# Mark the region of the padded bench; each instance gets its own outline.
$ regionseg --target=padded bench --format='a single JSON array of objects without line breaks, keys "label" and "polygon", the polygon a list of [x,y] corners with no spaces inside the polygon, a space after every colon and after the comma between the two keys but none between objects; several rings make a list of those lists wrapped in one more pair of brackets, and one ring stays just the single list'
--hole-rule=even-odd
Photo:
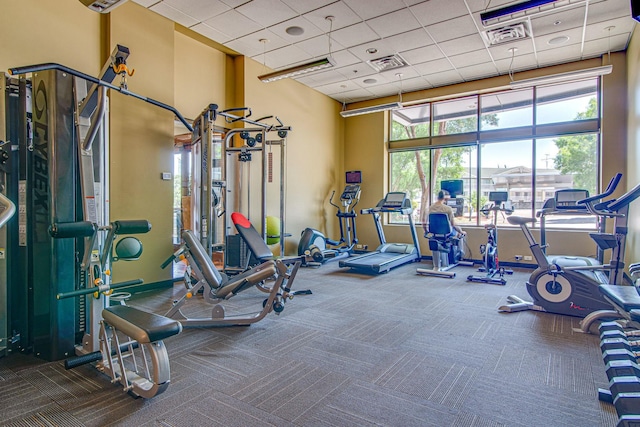
[{"label": "padded bench", "polygon": [[631,312],[633,310],[640,310],[640,294],[635,286],[605,285],[600,285],[599,289],[602,294],[609,299],[616,305],[622,308],[627,312]]},{"label": "padded bench", "polygon": [[115,305],[104,309],[102,312],[103,319],[110,325],[128,336],[139,343],[149,343],[159,341],[182,332],[182,326],[180,322],[169,318],[140,310],[129,306]]}]

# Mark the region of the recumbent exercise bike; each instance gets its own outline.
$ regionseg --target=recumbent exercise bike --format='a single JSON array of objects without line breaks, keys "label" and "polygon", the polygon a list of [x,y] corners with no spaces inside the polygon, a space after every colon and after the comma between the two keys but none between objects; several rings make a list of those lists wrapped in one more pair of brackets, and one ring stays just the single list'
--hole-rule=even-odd
[{"label": "recumbent exercise bike", "polygon": [[453,228],[446,213],[437,212],[429,213],[428,226],[424,236],[429,242],[429,247],[432,252],[433,265],[433,269],[417,268],[416,270],[417,274],[449,278],[455,278],[455,272],[448,271],[459,265],[473,265],[473,262],[463,261],[464,256],[465,236],[460,233],[452,237]]}]

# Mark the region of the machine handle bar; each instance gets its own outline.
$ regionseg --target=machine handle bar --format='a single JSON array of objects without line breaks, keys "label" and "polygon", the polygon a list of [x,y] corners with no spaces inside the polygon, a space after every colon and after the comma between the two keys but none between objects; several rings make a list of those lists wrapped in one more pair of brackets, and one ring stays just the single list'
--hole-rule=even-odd
[{"label": "machine handle bar", "polygon": [[184,118],[176,108],[147,97],[137,94],[126,89],[73,69],[56,63],[44,63],[40,64],[10,68],[9,71],[10,75],[15,75],[55,69],[80,78],[84,79],[100,86],[104,86],[113,90],[115,90],[125,95],[128,95],[164,109],[173,112],[176,117],[181,121],[190,132],[193,132],[193,128],[189,122]]},{"label": "machine handle bar", "polygon": [[115,234],[142,234],[146,233],[150,231],[152,227],[148,220],[119,220],[114,222]]},{"label": "machine handle bar", "polygon": [[588,205],[589,203],[597,201],[609,196],[614,192],[622,177],[622,173],[617,173],[610,181],[606,189],[603,193],[599,194],[577,201],[576,204],[580,205],[585,204],[583,205]]},{"label": "machine handle bar", "polygon": [[161,268],[163,269],[167,267],[169,265],[176,259],[176,255],[174,254],[172,254],[169,258],[162,263]]},{"label": "machine handle bar", "polygon": [[335,194],[335,190],[333,190],[330,198],[330,204],[335,207],[339,210],[340,210],[340,207],[333,203],[332,200],[332,199]]},{"label": "machine handle bar", "polygon": [[95,233],[96,229],[93,223],[86,221],[82,221],[80,222],[58,223],[52,224],[49,228],[49,234],[54,238],[68,238],[87,237],[91,236]]},{"label": "machine handle bar", "polygon": [[110,284],[105,284],[84,289],[76,290],[68,292],[63,293],[59,293],[55,296],[57,300],[68,298],[90,294],[97,292],[105,292],[109,290],[119,288],[137,285],[143,283],[143,279],[135,279],[133,280]]},{"label": "machine handle bar", "polygon": [[11,200],[1,193],[0,194],[0,206],[4,208],[0,216],[0,227],[4,226],[14,214],[16,210],[15,204]]}]

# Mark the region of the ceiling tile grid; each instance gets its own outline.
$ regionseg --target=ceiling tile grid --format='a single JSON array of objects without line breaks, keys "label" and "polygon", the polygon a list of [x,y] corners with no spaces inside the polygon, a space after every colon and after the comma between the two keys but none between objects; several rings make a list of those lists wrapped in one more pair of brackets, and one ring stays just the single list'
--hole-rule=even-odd
[{"label": "ceiling tile grid", "polygon": [[[507,16],[485,27],[479,14],[520,3],[525,0],[133,0],[138,4],[209,38],[276,71],[314,59],[332,56],[335,67],[300,76],[296,80],[342,102],[351,102],[397,94],[401,85],[403,91],[425,89],[578,60],[597,57],[626,49],[636,24],[630,16],[629,0],[557,0],[525,12]],[[397,54],[407,62],[407,66],[378,73],[366,62]],[[514,39],[519,32],[507,26],[521,22],[528,30],[524,38]],[[487,31],[499,29],[495,38],[499,43],[488,47]],[[402,74],[401,82],[397,80],[397,74]]]}]

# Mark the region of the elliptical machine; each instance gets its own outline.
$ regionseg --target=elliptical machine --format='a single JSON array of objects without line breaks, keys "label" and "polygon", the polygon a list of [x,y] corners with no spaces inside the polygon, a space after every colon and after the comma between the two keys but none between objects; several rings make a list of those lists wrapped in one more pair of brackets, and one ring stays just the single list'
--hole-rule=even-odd
[{"label": "elliptical machine", "polygon": [[487,273],[483,276],[479,276],[471,275],[467,277],[467,281],[502,285],[506,285],[505,274],[513,274],[512,270],[506,269],[499,266],[498,249],[498,234],[497,221],[498,213],[501,212],[508,216],[513,213],[513,208],[511,204],[508,200],[508,192],[504,191],[493,191],[489,193],[489,200],[491,203],[488,207],[484,207],[479,211],[484,215],[493,217],[491,223],[484,225],[487,232],[487,244],[479,247],[483,258],[483,266],[478,271]]},{"label": "elliptical machine", "polygon": [[358,242],[355,222],[356,214],[355,207],[359,201],[360,197],[360,191],[361,175],[360,171],[350,171],[346,173],[346,185],[340,197],[342,207],[332,202],[335,191],[332,192],[329,203],[337,209],[336,215],[339,219],[340,235],[340,240],[333,240],[327,237],[317,229],[309,228],[304,229],[301,235],[298,247],[298,256],[305,256],[311,258],[315,263],[320,264],[330,260],[340,259],[351,255],[354,247]]},{"label": "elliptical machine", "polygon": [[[622,175],[617,173],[603,193],[578,201],[578,204],[585,204],[590,212],[601,217],[614,218],[613,233],[589,233],[602,250],[612,249],[610,263],[603,265],[590,265],[586,262],[581,262],[581,257],[557,257],[551,262],[544,253],[541,246],[536,242],[527,224],[535,222],[535,218],[509,217],[509,223],[520,226],[530,246],[531,251],[539,266],[531,275],[526,285],[528,292],[533,299],[532,303],[513,295],[506,297],[510,304],[499,307],[500,312],[511,312],[527,310],[534,310],[578,317],[590,317],[589,321],[584,320],[581,324],[582,331],[588,331],[590,324],[597,319],[616,317],[612,305],[604,299],[598,288],[602,284],[623,285],[624,257],[630,203],[640,196],[640,184],[617,199],[601,201],[613,193]],[[595,317],[589,315],[596,312],[601,313]]]}]

